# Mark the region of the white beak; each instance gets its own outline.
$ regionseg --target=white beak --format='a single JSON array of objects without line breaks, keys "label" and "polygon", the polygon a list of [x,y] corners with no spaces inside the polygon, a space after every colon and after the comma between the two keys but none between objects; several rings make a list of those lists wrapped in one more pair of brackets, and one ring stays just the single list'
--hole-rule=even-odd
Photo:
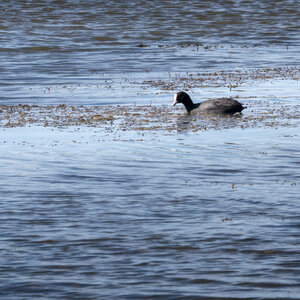
[{"label": "white beak", "polygon": [[172,106],[175,106],[177,103],[177,94],[174,95],[174,100]]}]

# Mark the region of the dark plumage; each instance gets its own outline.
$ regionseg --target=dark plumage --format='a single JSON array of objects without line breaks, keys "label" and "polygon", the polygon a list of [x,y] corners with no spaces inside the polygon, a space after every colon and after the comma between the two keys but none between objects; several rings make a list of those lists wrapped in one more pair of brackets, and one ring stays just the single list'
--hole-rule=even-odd
[{"label": "dark plumage", "polygon": [[182,103],[185,107],[188,113],[194,112],[192,113],[202,113],[223,114],[233,114],[242,111],[245,107],[239,102],[231,98],[221,98],[209,100],[199,103],[194,104],[190,97],[187,93],[183,92],[179,92],[174,95],[174,99],[173,106],[174,106],[178,103]]}]

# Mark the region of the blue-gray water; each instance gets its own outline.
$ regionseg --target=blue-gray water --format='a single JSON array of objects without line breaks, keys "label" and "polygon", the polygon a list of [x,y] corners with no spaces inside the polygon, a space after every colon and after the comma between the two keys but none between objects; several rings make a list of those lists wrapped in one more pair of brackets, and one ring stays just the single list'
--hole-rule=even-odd
[{"label": "blue-gray water", "polygon": [[[249,1],[151,1],[113,1],[44,1],[39,2],[17,1],[0,3],[0,62],[0,83],[1,91],[0,100],[4,103],[49,103],[60,102],[84,104],[95,104],[144,102],[132,89],[126,88],[131,77],[156,79],[170,72],[201,72],[250,68],[299,66],[300,29],[300,1],[281,0]],[[137,47],[142,44],[147,47]],[[107,90],[108,85],[113,88]]]},{"label": "blue-gray water", "polygon": [[[178,132],[119,130],[81,126],[58,128],[35,126],[0,129],[0,299],[287,299],[300,299],[300,206],[299,201],[300,167],[299,118],[283,126],[258,126],[226,129]],[[46,1],[1,1],[0,6],[0,98],[1,104],[33,103],[38,104],[60,103],[89,105],[96,104],[170,104],[177,87],[162,91],[154,86],[145,91],[135,81],[162,79],[186,73],[250,70],[254,68],[299,68],[300,60],[299,1],[129,1]],[[280,103],[284,106],[299,104],[299,80],[255,82],[232,90],[225,86],[211,86],[193,91],[207,96],[236,95],[250,106],[244,116],[252,116],[250,101],[263,100],[264,108]]]}]

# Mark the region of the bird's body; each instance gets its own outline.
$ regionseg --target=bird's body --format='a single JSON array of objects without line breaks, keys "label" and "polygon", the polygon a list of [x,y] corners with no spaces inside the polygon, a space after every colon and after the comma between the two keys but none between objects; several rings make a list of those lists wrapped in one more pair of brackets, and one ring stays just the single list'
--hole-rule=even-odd
[{"label": "bird's body", "polygon": [[245,107],[238,101],[231,98],[221,98],[209,100],[199,103],[194,104],[190,97],[186,92],[180,92],[176,94],[175,93],[173,105],[174,107],[177,103],[181,103],[185,106],[187,113],[193,113],[222,114],[233,114],[242,111]]}]

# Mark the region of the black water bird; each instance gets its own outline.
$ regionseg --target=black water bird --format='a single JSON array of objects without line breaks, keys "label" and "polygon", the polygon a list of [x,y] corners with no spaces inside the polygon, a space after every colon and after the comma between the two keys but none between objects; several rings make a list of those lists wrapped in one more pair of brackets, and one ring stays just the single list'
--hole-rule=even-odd
[{"label": "black water bird", "polygon": [[181,91],[174,95],[174,99],[173,106],[174,106],[178,103],[182,103],[185,107],[188,114],[193,113],[219,114],[232,114],[241,112],[245,107],[238,101],[231,98],[221,98],[208,100],[200,103],[193,103],[190,97],[187,93]]}]

